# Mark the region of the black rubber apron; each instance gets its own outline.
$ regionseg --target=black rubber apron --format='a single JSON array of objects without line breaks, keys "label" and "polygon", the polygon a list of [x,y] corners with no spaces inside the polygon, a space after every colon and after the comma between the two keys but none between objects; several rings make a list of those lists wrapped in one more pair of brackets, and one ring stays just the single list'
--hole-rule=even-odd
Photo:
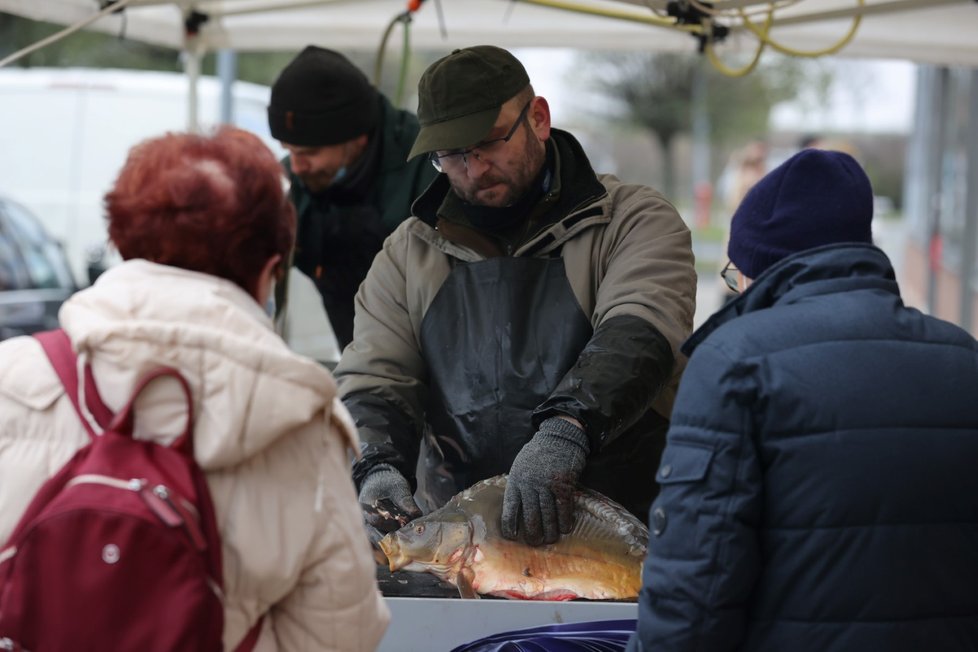
[{"label": "black rubber apron", "polygon": [[499,257],[478,262],[457,264],[434,299],[421,325],[421,348],[428,364],[430,397],[427,407],[427,427],[418,467],[419,497],[430,509],[441,505],[457,492],[482,479],[508,471],[515,456],[535,432],[531,422],[532,412],[553,390],[575,362],[593,332],[569,285],[562,258]]}]

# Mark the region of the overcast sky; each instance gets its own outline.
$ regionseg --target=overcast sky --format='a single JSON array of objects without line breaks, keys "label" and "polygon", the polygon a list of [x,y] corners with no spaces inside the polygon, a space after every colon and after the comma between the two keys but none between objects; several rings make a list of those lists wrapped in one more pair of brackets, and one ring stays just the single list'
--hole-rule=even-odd
[{"label": "overcast sky", "polygon": [[790,103],[776,107],[772,114],[772,127],[776,129],[813,131],[908,132],[912,126],[916,80],[916,68],[914,64],[904,61],[864,60],[834,60],[835,78],[829,103],[823,107],[807,108],[797,103]]}]

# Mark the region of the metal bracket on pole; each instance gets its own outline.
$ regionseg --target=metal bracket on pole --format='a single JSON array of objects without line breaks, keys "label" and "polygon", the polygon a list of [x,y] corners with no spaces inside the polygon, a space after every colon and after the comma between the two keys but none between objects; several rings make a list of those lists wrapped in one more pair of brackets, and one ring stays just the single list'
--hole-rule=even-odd
[{"label": "metal bracket on pole", "polygon": [[200,131],[199,118],[199,97],[198,90],[201,71],[201,62],[206,50],[205,45],[199,37],[200,26],[209,20],[208,15],[196,11],[192,11],[185,16],[184,67],[188,77],[188,105],[187,130],[195,133]]}]

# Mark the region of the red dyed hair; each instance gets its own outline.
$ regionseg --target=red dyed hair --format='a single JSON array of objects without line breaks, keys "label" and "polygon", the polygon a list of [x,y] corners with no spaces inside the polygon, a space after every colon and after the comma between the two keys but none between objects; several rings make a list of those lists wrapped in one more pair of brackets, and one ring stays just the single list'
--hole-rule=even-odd
[{"label": "red dyed hair", "polygon": [[112,189],[105,196],[109,236],[124,259],[140,258],[229,279],[254,296],[263,265],[277,253],[287,262],[295,233],[295,212],[284,191],[283,170],[273,154],[256,135],[236,128],[224,127],[211,136],[172,132],[133,147]]}]

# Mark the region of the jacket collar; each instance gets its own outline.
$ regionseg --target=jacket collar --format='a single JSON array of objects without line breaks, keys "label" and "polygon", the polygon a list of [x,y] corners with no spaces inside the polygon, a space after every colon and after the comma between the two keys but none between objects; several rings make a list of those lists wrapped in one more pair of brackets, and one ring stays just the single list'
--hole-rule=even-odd
[{"label": "jacket collar", "polygon": [[879,289],[899,296],[899,289],[891,262],[884,252],[872,244],[847,243],[822,246],[799,252],[783,259],[763,272],[743,293],[715,313],[687,339],[680,349],[689,357],[701,342],[721,326],[741,315],[765,309],[780,304],[791,304],[812,296],[845,292],[863,289]]}]

